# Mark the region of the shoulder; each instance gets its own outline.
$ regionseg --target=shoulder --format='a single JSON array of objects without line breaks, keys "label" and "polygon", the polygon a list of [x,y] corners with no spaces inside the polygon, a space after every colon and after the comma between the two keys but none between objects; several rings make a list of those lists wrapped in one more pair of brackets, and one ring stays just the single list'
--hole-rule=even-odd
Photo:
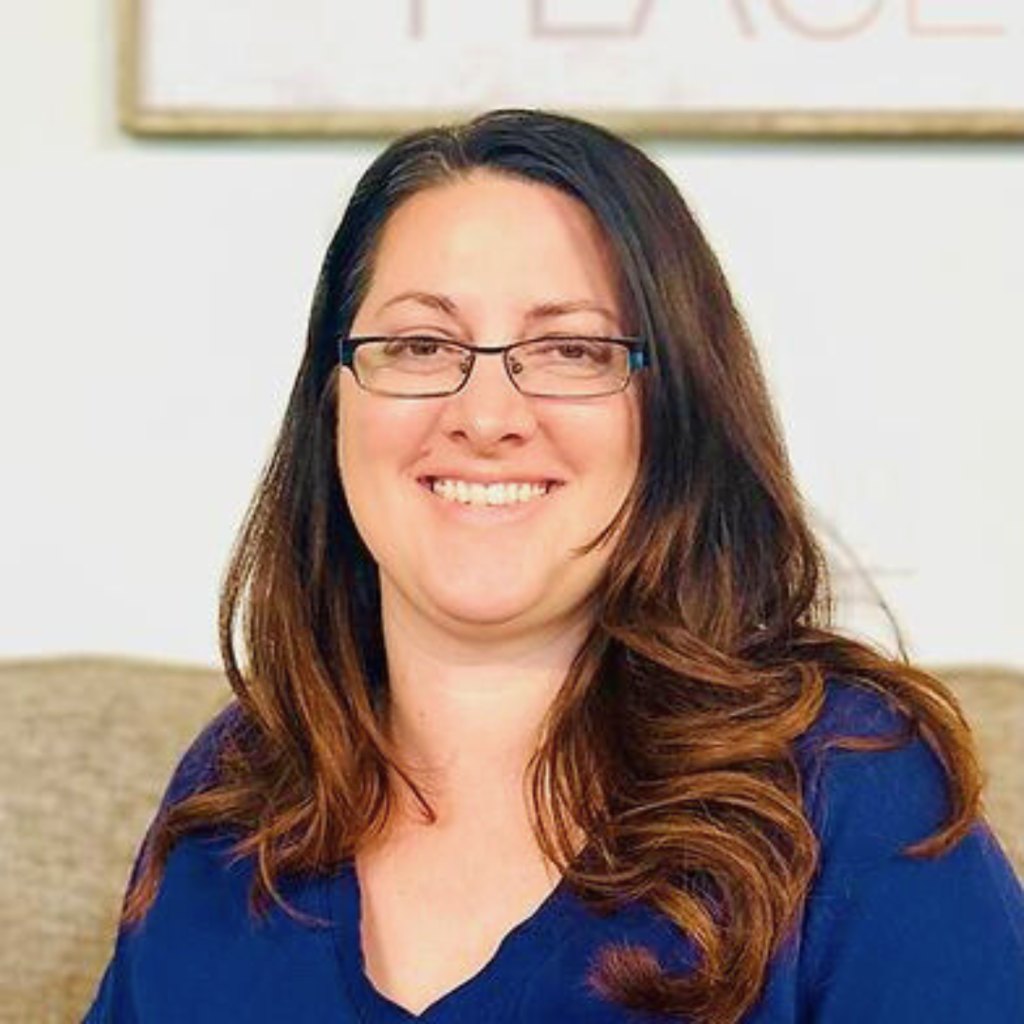
[{"label": "shoulder", "polygon": [[[880,852],[921,840],[936,831],[947,817],[950,807],[947,773],[937,754],[918,732],[913,721],[886,696],[848,679],[828,678],[824,705],[812,727],[795,743],[795,752],[804,778],[805,806],[823,845],[856,840],[866,853],[873,841]],[[878,750],[850,750],[837,745],[844,738],[892,740],[891,748]]]},{"label": "shoulder", "polygon": [[[798,759],[804,773],[804,806],[820,844],[818,891],[847,901],[866,888],[887,892],[891,907],[898,903],[893,890],[947,903],[949,887],[986,894],[1012,916],[1018,944],[1024,942],[1024,895],[1006,854],[984,817],[975,818],[967,832],[943,853],[924,856],[907,853],[907,848],[936,834],[952,816],[951,785],[944,762],[905,714],[884,696],[850,681],[829,679],[825,704],[816,722],[798,742]],[[833,744],[844,737],[869,738],[891,737],[899,743],[881,750],[848,750]]]},{"label": "shoulder", "polygon": [[820,744],[838,736],[854,735],[861,736],[875,736],[893,732],[907,724],[907,718],[897,707],[894,700],[854,679],[829,675],[825,681],[825,697],[823,705],[814,723],[799,741],[803,745]]},{"label": "shoulder", "polygon": [[210,720],[192,741],[181,756],[168,783],[160,805],[161,811],[208,787],[217,780],[219,754],[230,737],[240,735],[246,720],[238,700],[233,700]]},{"label": "shoulder", "polygon": [[[172,807],[194,794],[208,788],[215,783],[218,775],[219,755],[227,738],[238,733],[244,725],[245,717],[238,702],[233,700],[207,723],[194,738],[180,757],[166,786],[158,807],[150,821],[136,853],[129,877],[129,891],[135,885],[156,836],[161,833],[168,813]],[[175,839],[170,854],[170,863],[177,864],[176,851],[188,837]]]},{"label": "shoulder", "polygon": [[[1024,996],[1024,894],[1002,847],[982,818],[956,843],[938,856],[907,855],[905,848],[936,833],[950,815],[950,801],[944,764],[905,715],[881,695],[848,681],[828,680],[826,702],[817,720],[795,746],[805,775],[805,801],[809,819],[820,840],[820,862],[805,908],[799,955],[803,997],[817,1019],[890,1021],[917,1019],[927,1005],[935,1021],[1004,1020],[1013,1001]],[[904,743],[879,751],[841,749],[831,743],[841,737],[903,736]]]}]

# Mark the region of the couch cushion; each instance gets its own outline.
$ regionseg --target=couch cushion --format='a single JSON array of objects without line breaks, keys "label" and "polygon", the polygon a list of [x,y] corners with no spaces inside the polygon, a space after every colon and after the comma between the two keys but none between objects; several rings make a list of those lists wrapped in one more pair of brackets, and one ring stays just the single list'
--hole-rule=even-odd
[{"label": "couch cushion", "polygon": [[1024,672],[993,666],[960,665],[929,668],[930,672],[947,683],[959,700],[977,741],[986,777],[984,804],[990,820],[1020,875],[1024,878]]},{"label": "couch cushion", "polygon": [[[111,952],[117,919],[133,858],[177,761],[198,732],[233,696],[218,669],[170,665],[127,658],[86,657],[0,662],[0,862],[5,866],[0,881],[0,974],[0,1021],[64,1022],[81,1019]],[[959,697],[976,734],[990,779],[987,800],[993,825],[1020,870],[1024,868],[1024,674],[1002,669],[962,666],[931,670],[949,683]]]},{"label": "couch cushion", "polygon": [[86,657],[0,663],[0,864],[0,936],[0,1021],[65,1022],[80,1019],[109,957],[126,882],[138,846],[179,757],[199,730],[233,695],[218,670],[157,664],[131,659]]}]

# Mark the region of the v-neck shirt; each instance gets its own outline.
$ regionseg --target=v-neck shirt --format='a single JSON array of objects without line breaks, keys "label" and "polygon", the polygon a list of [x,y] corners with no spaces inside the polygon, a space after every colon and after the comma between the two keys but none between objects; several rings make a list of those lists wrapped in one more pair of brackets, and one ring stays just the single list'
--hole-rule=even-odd
[{"label": "v-neck shirt", "polygon": [[[639,901],[601,915],[584,903],[563,879],[534,912],[507,933],[484,966],[416,1014],[379,992],[366,974],[360,931],[361,896],[355,864],[347,860],[333,873],[281,879],[280,892],[296,910],[324,921],[322,926],[296,921],[273,902],[263,922],[250,915],[247,900],[255,865],[250,857],[230,864],[227,852],[234,838],[209,832],[186,836],[171,851],[158,897],[140,928],[121,931],[85,1023],[204,1024],[228,1020],[242,1024],[410,1024],[511,1024],[552,1021],[558,1024],[654,1024],[671,1018],[623,1009],[587,985],[587,971],[610,942],[646,946],[669,969],[685,973],[695,962],[694,947],[668,917]],[[913,860],[898,850],[934,831],[945,814],[943,778],[936,757],[919,738],[898,750],[886,752],[829,751],[807,775],[805,806],[821,845],[821,866],[796,929],[773,957],[760,998],[742,1024],[893,1024],[926,1019],[932,1024],[1024,1024],[1024,893],[997,839],[981,820],[954,849],[937,859]],[[801,743],[802,756],[829,735],[874,735],[895,730],[900,719],[880,698],[857,687],[831,680],[824,712]],[[191,790],[212,762],[212,749],[231,716],[220,715],[186,753],[165,795],[164,806]]]}]

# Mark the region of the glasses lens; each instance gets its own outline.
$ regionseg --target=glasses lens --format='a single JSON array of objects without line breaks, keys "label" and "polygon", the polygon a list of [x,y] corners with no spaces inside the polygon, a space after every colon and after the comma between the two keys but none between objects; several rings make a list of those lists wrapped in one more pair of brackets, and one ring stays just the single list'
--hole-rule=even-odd
[{"label": "glasses lens", "polygon": [[360,380],[369,388],[379,392],[398,395],[421,395],[442,394],[456,390],[462,382],[468,355],[458,347],[430,337],[396,337],[383,340],[361,343],[355,351],[355,367]]},{"label": "glasses lens", "polygon": [[612,393],[624,389],[629,377],[629,349],[623,344],[606,339],[575,337],[549,337],[522,344],[508,354],[517,385],[526,393],[550,396],[588,396]]}]

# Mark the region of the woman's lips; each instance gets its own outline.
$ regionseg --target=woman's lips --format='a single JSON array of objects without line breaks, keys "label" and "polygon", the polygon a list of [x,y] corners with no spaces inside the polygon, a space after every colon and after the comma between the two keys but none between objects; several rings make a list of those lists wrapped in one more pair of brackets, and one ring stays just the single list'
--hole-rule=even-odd
[{"label": "woman's lips", "polygon": [[457,519],[468,522],[517,520],[532,514],[565,485],[559,481],[550,481],[547,493],[524,502],[518,502],[502,505],[481,505],[450,500],[443,497],[433,491],[432,484],[434,477],[418,478],[421,489],[426,491],[435,507],[440,506],[439,511],[446,511]]},{"label": "woman's lips", "polygon": [[[490,483],[528,483],[532,484],[537,483],[542,483],[550,487],[559,486],[565,482],[554,478],[534,480],[509,477],[507,480],[497,481],[493,481]],[[446,478],[435,475],[422,476],[417,478],[418,482],[427,486],[431,487],[436,480]],[[484,486],[489,486],[488,482],[469,480],[462,481],[468,485],[480,483]],[[457,481],[461,478],[456,477],[449,478]]]}]

